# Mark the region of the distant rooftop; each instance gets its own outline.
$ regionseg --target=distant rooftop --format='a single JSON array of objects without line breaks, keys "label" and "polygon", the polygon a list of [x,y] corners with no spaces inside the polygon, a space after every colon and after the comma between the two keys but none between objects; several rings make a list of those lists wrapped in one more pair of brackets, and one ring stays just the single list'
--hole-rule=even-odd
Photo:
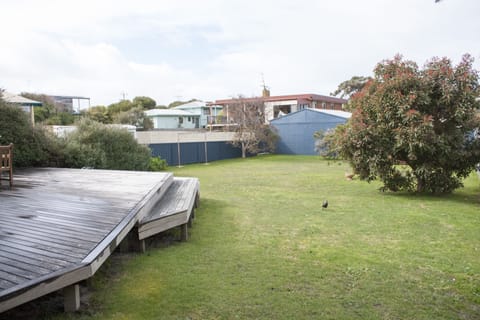
[{"label": "distant rooftop", "polygon": [[206,106],[206,102],[202,101],[194,101],[179,105],[172,109],[192,108],[193,107],[204,107]]},{"label": "distant rooftop", "polygon": [[[296,94],[292,95],[282,95],[278,96],[260,97],[246,98],[243,100],[252,101],[257,100],[261,100],[265,102],[282,101],[292,100],[307,101],[318,101],[344,104],[348,102],[348,100],[340,98],[322,95],[314,94]],[[214,104],[226,104],[239,100],[237,99],[225,99],[221,100],[216,100]]]},{"label": "distant rooftop", "polygon": [[221,106],[213,103],[202,101],[194,101],[187,103],[174,107],[173,109],[181,110],[183,109],[202,108],[202,107],[219,108],[219,109],[223,107]]},{"label": "distant rooftop", "polygon": [[75,96],[71,96],[55,95],[50,95],[50,97],[57,99],[75,99],[90,100],[90,98],[89,97]]},{"label": "distant rooftop", "polygon": [[41,106],[42,102],[37,101],[23,97],[19,95],[14,94],[7,92],[3,91],[5,92],[2,92],[2,99],[7,102],[9,103],[18,104],[24,106],[29,106],[27,105],[36,106]]}]

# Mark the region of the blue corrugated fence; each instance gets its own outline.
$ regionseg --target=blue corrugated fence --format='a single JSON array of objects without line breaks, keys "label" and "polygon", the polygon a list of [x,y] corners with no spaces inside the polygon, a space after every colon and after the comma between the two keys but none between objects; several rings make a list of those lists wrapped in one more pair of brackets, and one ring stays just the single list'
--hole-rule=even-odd
[{"label": "blue corrugated fence", "polygon": [[[190,142],[188,143],[172,143],[150,144],[149,146],[152,151],[152,156],[159,156],[167,161],[168,165],[172,166],[213,161],[241,157],[241,150],[225,142],[207,142],[205,151],[205,142]],[[179,152],[180,154],[180,162],[179,159]]]}]

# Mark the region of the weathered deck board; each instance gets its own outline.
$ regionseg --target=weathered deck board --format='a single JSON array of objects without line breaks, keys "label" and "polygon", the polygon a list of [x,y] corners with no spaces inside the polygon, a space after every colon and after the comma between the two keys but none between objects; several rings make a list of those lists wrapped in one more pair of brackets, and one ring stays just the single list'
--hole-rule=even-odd
[{"label": "weathered deck board", "polygon": [[48,261],[35,259],[30,257],[21,255],[17,253],[12,253],[4,250],[0,254],[0,261],[7,263],[21,263],[25,265],[31,265],[36,266],[41,269],[51,270],[55,270],[59,269],[67,263],[61,265],[48,263]]},{"label": "weathered deck board", "polygon": [[199,189],[199,181],[195,178],[174,178],[173,182],[160,202],[151,210],[150,214],[146,215],[139,223],[138,231],[140,240],[144,239],[158,233],[187,223],[193,210]]},{"label": "weathered deck board", "polygon": [[[30,221],[26,221],[13,218],[10,219],[4,215],[0,214],[0,228],[2,228],[4,224],[13,223],[16,227],[16,231],[20,227],[27,232],[32,229],[48,234],[52,233],[62,235],[63,237],[78,238],[79,240],[83,240],[88,241],[87,237],[95,237],[103,232],[98,231],[94,232],[90,232],[85,230],[80,230],[70,226],[61,225],[53,225],[49,223],[38,221],[34,223]],[[1,234],[5,232],[0,229]]]},{"label": "weathered deck board", "polygon": [[135,223],[149,212],[151,208],[163,195],[173,180],[172,174],[164,173],[66,169],[36,169],[16,172],[14,189],[0,188],[0,312],[7,310],[20,304],[90,277],[107,258]]},{"label": "weathered deck board", "polygon": [[[85,247],[89,247],[96,242],[85,238],[85,234],[75,233],[77,234],[73,235],[69,232],[61,231],[63,232],[55,231],[47,230],[39,231],[38,227],[21,225],[23,229],[28,236],[32,238],[43,239],[48,239],[55,243],[60,243],[67,244],[71,246]],[[12,224],[8,222],[1,221],[2,231],[8,235],[13,235],[18,228],[19,224]],[[81,239],[81,242],[77,241]]]}]

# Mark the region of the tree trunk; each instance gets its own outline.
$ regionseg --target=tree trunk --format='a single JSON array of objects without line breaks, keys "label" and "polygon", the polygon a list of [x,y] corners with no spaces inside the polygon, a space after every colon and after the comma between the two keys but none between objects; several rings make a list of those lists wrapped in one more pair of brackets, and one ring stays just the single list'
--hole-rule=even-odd
[{"label": "tree trunk", "polygon": [[425,188],[425,182],[423,178],[416,176],[417,183],[417,187],[416,190],[419,194],[420,193],[424,192]]},{"label": "tree trunk", "polygon": [[408,164],[407,165],[411,167],[413,175],[415,176],[416,182],[416,192],[420,193],[424,192],[425,188],[425,179],[421,176],[415,173],[418,167],[416,164],[408,161],[404,161]]},{"label": "tree trunk", "polygon": [[242,143],[242,148],[241,146],[242,152],[242,158],[246,158],[246,144],[244,143]]}]

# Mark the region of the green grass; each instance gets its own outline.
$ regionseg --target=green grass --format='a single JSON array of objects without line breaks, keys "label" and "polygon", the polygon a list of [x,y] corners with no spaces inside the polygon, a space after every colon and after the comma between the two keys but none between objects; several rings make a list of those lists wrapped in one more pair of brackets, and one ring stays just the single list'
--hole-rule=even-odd
[{"label": "green grass", "polygon": [[[450,195],[442,197],[384,193],[378,191],[379,184],[345,180],[344,173],[349,168],[346,164],[323,161],[315,157],[285,156],[263,156],[244,160],[234,160],[172,168],[176,176],[197,176],[201,183],[201,202],[189,241],[164,248],[151,248],[145,255],[135,255],[122,262],[111,262],[95,280],[91,307],[76,315],[54,315],[55,319],[452,319],[480,319],[480,182],[473,174],[466,182],[466,187]],[[322,210],[321,201],[329,199],[329,209]],[[114,275],[106,276],[114,263],[118,264]]]}]

